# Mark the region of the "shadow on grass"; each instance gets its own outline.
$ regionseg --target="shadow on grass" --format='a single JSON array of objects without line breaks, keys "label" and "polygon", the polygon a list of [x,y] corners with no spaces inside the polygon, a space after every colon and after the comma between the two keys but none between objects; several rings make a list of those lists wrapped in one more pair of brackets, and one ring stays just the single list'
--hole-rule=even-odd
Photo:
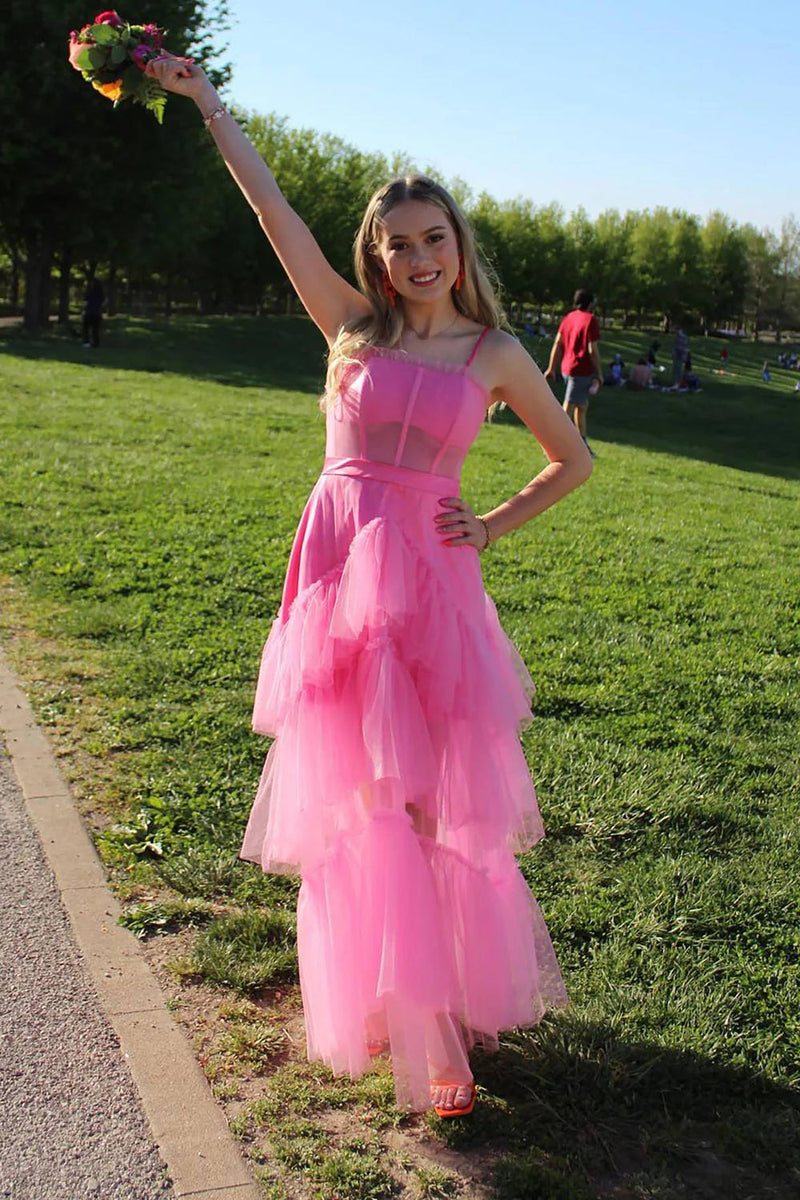
[{"label": "shadow on grass", "polygon": [[70,328],[54,326],[43,336],[26,336],[19,327],[0,328],[0,352],[33,360],[70,363],[113,370],[131,370],[152,373],[168,373],[240,387],[278,388],[320,394],[325,376],[325,345],[322,337],[306,317],[203,317],[191,318],[153,319],[118,317],[104,321],[100,349],[84,349],[75,324]]},{"label": "shadow on grass", "polygon": [[[660,392],[630,393],[623,389],[603,388],[589,411],[589,443],[609,441],[663,454],[668,454],[791,480],[800,479],[800,465],[797,448],[800,443],[800,398],[778,396],[766,389],[752,385],[744,394],[727,390],[722,397],[705,391],[698,396]],[[513,413],[501,413],[497,419],[502,423],[520,424]],[[792,499],[783,493],[767,493],[777,498]]]},{"label": "shadow on grass", "polygon": [[[743,1067],[720,1064],[692,1052],[669,1049],[655,1043],[626,1041],[609,1025],[597,1025],[566,1016],[535,1031],[506,1038],[497,1054],[476,1056],[476,1080],[487,1093],[479,1121],[450,1124],[439,1132],[452,1148],[478,1151],[483,1148],[503,1155],[497,1174],[498,1195],[504,1200],[525,1196],[609,1196],[774,1197],[797,1197],[800,1184],[800,1096],[788,1086],[780,1086]],[[642,1187],[649,1176],[649,1190],[627,1190],[635,1178]],[[566,1187],[545,1185],[553,1171]]]},{"label": "shadow on grass", "polygon": [[[800,402],[793,396],[777,396],[766,388],[753,385],[733,394],[730,389],[721,395],[710,387],[699,395],[649,392],[644,394],[628,393],[621,389],[604,389],[593,415],[593,425],[602,439],[653,451],[697,459],[742,470],[793,479],[800,478],[797,449],[800,444]],[[640,404],[648,405],[643,412]]]},{"label": "shadow on grass", "polygon": [[[797,373],[775,369],[773,385],[763,383],[760,366],[774,350],[751,344],[739,344],[732,350],[737,373],[718,376],[720,341],[694,337],[691,348],[694,368],[703,383],[699,395],[661,391],[631,392],[624,388],[603,387],[589,406],[589,440],[607,441],[788,479],[800,479],[800,394],[793,391]],[[649,340],[647,333],[604,333],[603,358],[605,362],[619,349],[627,363],[634,362]],[[525,343],[535,358],[544,362],[541,345]],[[665,385],[670,382],[670,369],[655,377]],[[564,393],[560,385],[555,388],[560,399]],[[517,422],[511,413],[501,419]],[[665,349],[670,343],[670,338],[661,340]],[[662,348],[662,361],[669,364]]]},{"label": "shadow on grass", "polygon": [[[635,393],[622,389],[603,388],[590,407],[590,437],[640,448],[788,479],[800,478],[797,450],[800,440],[800,395],[791,391],[794,377],[784,372],[778,385],[764,385],[759,374],[764,347],[741,345],[734,351],[742,360],[737,374],[722,379],[712,373],[718,363],[719,342],[695,338],[692,348],[695,368],[703,379],[703,391],[697,396],[654,391]],[[324,340],[306,317],[195,317],[164,319],[115,318],[105,323],[101,347],[98,351],[83,349],[75,327],[69,330],[54,326],[45,337],[27,337],[14,325],[0,329],[0,352],[31,359],[155,373],[167,372],[237,387],[276,388],[320,394],[325,379]],[[630,362],[638,352],[637,343],[647,341],[647,334],[608,333],[603,341],[605,358],[619,348]],[[550,343],[531,343],[526,347],[542,362]],[[518,423],[512,412],[495,419]]]}]

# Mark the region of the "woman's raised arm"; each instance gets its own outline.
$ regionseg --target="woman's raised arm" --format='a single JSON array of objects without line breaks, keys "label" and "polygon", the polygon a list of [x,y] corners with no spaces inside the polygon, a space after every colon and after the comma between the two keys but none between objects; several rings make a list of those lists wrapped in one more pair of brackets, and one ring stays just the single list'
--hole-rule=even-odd
[{"label": "woman's raised arm", "polygon": [[200,68],[187,60],[165,55],[148,64],[147,73],[157,80],[166,90],[191,97],[197,104],[205,120],[218,110],[225,113],[209,122],[209,128],[228,168],[248,202],[257,214],[261,225],[277,254],[304,307],[330,344],[335,338],[343,324],[370,312],[369,302],[330,266],[309,229],[285,199],[267,165],[234,119],[224,110],[216,90]]}]

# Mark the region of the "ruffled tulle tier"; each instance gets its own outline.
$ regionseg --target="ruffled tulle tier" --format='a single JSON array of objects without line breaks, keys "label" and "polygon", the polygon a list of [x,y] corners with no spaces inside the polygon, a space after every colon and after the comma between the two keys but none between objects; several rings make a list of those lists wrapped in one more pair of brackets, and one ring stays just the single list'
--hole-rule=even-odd
[{"label": "ruffled tulle tier", "polygon": [[298,907],[298,933],[309,1057],[325,1061],[336,1074],[361,1075],[370,1065],[365,1029],[380,1029],[390,1043],[397,1098],[401,1106],[422,1110],[430,1105],[428,1060],[435,1060],[442,1014],[454,1014],[469,1043],[494,1048],[500,1030],[532,1024],[548,1009],[566,1001],[556,960],[542,916],[509,851],[496,856],[491,867],[474,865],[457,853],[416,832],[409,816],[386,811],[338,842],[324,863],[304,876]]},{"label": "ruffled tulle tier", "polygon": [[424,557],[411,547],[398,527],[375,518],[354,537],[345,560],[301,593],[273,625],[263,656],[254,709],[253,728],[276,738],[262,776],[246,845],[268,870],[302,870],[320,862],[343,828],[359,824],[379,793],[399,792],[400,807],[412,802],[435,828],[437,839],[469,855],[473,839],[483,848],[506,845],[522,850],[543,836],[533,787],[519,742],[519,728],[529,717],[530,680],[514,648],[501,629],[491,601],[482,593],[480,611],[471,619],[453,600]]},{"label": "ruffled tulle tier", "polygon": [[[448,555],[439,544],[424,542],[432,508],[414,539],[400,522],[381,512],[342,534],[345,544],[337,560],[306,566],[304,544],[314,552],[314,506],[323,498],[313,497],[292,555],[283,606],[264,649],[252,722],[256,731],[273,736],[241,853],[270,871],[297,871],[303,878],[298,911],[298,942],[309,1055],[355,1077],[368,1067],[367,1028],[389,1036],[399,1103],[427,1108],[431,1030],[444,1014],[461,1025],[469,1041],[495,1042],[499,1030],[538,1021],[545,1008],[564,1003],[563,988],[546,927],[512,855],[543,836],[535,794],[517,735],[529,715],[530,680],[483,590],[474,551]],[[339,507],[350,512],[367,488]]]}]

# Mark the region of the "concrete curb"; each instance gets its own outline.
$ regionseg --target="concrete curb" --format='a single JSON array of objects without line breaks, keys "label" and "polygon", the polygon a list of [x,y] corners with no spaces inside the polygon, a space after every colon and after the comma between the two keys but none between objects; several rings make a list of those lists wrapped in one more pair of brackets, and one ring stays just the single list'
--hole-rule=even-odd
[{"label": "concrete curb", "polygon": [[118,1037],[160,1153],[167,1166],[177,1198],[199,1197],[203,1200],[261,1200],[262,1194],[185,1038],[165,1008],[165,998],[144,959],[136,938],[117,923],[122,910],[107,886],[105,873],[61,774],[52,751],[5,656],[0,649],[0,728],[31,819],[59,888],[77,942],[102,1005]]}]

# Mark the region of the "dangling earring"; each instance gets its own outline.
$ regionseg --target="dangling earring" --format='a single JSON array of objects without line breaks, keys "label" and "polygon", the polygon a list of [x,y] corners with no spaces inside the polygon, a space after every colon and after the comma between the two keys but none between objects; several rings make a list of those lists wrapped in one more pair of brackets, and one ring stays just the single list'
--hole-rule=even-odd
[{"label": "dangling earring", "polygon": [[383,271],[383,288],[386,296],[390,304],[393,308],[396,307],[396,291],[387,273]]},{"label": "dangling earring", "polygon": [[454,286],[456,291],[460,291],[462,287],[465,277],[463,256],[459,256],[459,271]]}]

